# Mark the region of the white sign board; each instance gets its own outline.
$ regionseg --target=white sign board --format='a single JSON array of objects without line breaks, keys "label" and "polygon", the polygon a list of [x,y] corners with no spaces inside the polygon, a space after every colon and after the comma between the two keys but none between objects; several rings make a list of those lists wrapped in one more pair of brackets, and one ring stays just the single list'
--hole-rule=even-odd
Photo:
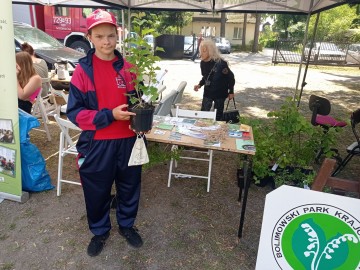
[{"label": "white sign board", "polygon": [[270,193],[266,197],[263,220],[256,266],[257,270],[293,269],[298,270],[328,270],[332,269],[343,270],[360,270],[360,200],[352,198],[298,188],[284,185]]}]

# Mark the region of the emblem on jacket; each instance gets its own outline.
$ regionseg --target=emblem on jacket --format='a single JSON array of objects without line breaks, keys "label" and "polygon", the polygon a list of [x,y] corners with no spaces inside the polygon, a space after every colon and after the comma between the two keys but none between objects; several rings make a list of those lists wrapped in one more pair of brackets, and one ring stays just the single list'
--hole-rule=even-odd
[{"label": "emblem on jacket", "polygon": [[116,80],[117,88],[126,88],[126,85],[124,80],[122,76],[118,75],[115,79]]}]

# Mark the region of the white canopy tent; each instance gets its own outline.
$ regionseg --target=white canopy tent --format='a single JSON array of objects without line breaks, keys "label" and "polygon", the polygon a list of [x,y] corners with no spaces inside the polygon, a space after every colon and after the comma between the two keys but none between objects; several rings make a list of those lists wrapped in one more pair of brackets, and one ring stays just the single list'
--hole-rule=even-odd
[{"label": "white canopy tent", "polygon": [[307,15],[316,13],[344,4],[355,3],[359,3],[359,0],[277,0],[279,1],[271,0],[91,0],[13,0],[12,3],[19,4],[33,4],[50,5],[73,6],[103,7],[120,8],[135,10],[166,10],[189,11],[227,12],[252,13],[276,13],[299,14]]},{"label": "white canopy tent", "polygon": [[[17,4],[29,4],[52,5],[79,7],[98,7],[118,9],[128,9],[130,14],[131,10],[168,11],[172,10],[181,11],[206,12],[225,12],[248,13],[260,13],[287,14],[308,15],[305,38],[303,43],[304,47],[307,41],[307,32],[311,14],[318,14],[315,27],[316,29],[320,12],[345,4],[359,4],[360,0],[13,0],[12,3]],[[302,68],[302,62],[299,63],[299,71],[295,89],[295,96],[299,95],[299,106],[303,88],[306,84],[305,80],[309,63],[309,57],[306,63],[302,81],[300,93],[298,95],[298,90]],[[128,29],[131,29],[130,20],[128,17]],[[309,55],[312,52],[310,48]],[[302,54],[304,56],[304,48]]]},{"label": "white canopy tent", "polygon": [[13,0],[12,3],[14,4],[35,5],[42,5],[51,6],[58,5],[63,6],[80,7],[109,8],[111,7],[108,4],[104,3],[100,3],[96,1],[88,0]]}]

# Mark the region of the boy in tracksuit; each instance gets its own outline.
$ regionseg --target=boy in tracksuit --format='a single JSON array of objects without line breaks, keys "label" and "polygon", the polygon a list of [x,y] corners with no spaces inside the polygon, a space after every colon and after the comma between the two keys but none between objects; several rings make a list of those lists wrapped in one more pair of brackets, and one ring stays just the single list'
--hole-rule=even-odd
[{"label": "boy in tracksuit", "polygon": [[83,130],[78,140],[77,147],[81,164],[79,171],[85,199],[89,229],[94,234],[88,246],[87,252],[89,256],[96,256],[101,252],[109,235],[111,227],[110,219],[111,189],[115,179],[117,205],[116,216],[120,234],[125,238],[132,247],[140,247],[143,243],[141,238],[134,226],[139,204],[141,181],[141,166],[127,166],[137,136],[130,128],[129,116],[135,114],[127,111],[128,101],[126,94],[132,94],[136,91],[132,81],[135,75],[128,71],[130,65],[115,48],[117,40],[117,27],[115,17],[109,12],[102,10],[96,10],[87,17],[88,37],[95,47],[88,52],[87,56],[81,59],[74,72],[71,80],[69,98],[67,108],[67,115],[70,120]]}]

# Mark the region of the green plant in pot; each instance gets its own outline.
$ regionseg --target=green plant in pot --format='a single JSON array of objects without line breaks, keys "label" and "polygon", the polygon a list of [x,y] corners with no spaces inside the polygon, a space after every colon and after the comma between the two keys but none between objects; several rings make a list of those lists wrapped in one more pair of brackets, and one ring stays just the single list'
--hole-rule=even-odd
[{"label": "green plant in pot", "polygon": [[279,109],[268,113],[268,119],[262,121],[258,120],[249,123],[253,128],[256,147],[256,153],[253,159],[253,171],[255,182],[260,182],[260,180],[268,177],[273,178],[276,187],[285,184],[302,187],[305,185],[310,185],[314,176],[312,168],[318,149],[322,146],[327,157],[329,157],[333,154],[329,147],[334,144],[335,138],[335,131],[330,131],[325,134],[320,126],[314,127],[306,117],[302,115],[297,106],[297,101],[291,98],[287,98]]},{"label": "green plant in pot", "polygon": [[[150,130],[152,125],[154,109],[155,108],[152,103],[158,98],[157,87],[155,86],[157,81],[155,72],[161,69],[156,65],[160,58],[154,55],[151,45],[146,42],[144,38],[145,36],[150,34],[155,37],[159,35],[155,29],[147,27],[152,24],[149,20],[145,19],[145,13],[140,12],[136,14],[132,15],[132,23],[133,31],[137,34],[125,40],[126,43],[134,45],[128,49],[129,55],[126,57],[127,61],[133,66],[128,70],[132,73],[136,74],[136,76],[133,80],[133,82],[136,87],[136,94],[129,96],[130,104],[128,110],[137,114],[131,117],[131,128],[137,132],[145,132]],[[154,51],[163,51],[161,47],[156,47]],[[146,77],[147,83],[143,83]]]}]

